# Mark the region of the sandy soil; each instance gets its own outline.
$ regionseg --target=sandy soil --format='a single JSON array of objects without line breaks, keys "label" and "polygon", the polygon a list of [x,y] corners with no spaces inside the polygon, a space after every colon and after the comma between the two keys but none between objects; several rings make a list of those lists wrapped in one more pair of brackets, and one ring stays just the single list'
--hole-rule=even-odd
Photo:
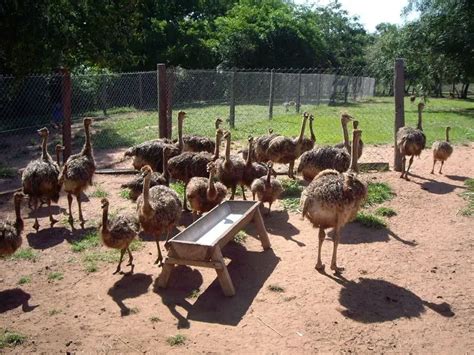
[{"label": "sandy soil", "polygon": [[[100,263],[98,272],[88,274],[84,269],[80,255],[71,251],[70,242],[85,232],[60,223],[48,230],[46,211],[42,212],[40,233],[33,233],[31,218],[26,219],[23,248],[30,246],[38,253],[37,261],[0,260],[2,271],[0,283],[0,327],[21,332],[29,337],[24,344],[7,350],[15,352],[80,352],[127,353],[150,352],[225,353],[282,352],[286,353],[343,352],[464,353],[474,349],[474,287],[473,283],[474,219],[462,216],[457,212],[466,204],[458,194],[463,191],[463,180],[474,176],[473,145],[456,147],[454,155],[445,165],[445,176],[431,175],[431,154],[427,152],[414,162],[412,182],[401,180],[395,172],[364,174],[365,179],[389,182],[397,197],[383,205],[396,209],[398,215],[390,219],[386,229],[368,229],[354,223],[344,227],[338,262],[347,268],[342,277],[316,272],[317,231],[295,213],[289,213],[279,204],[265,222],[273,247],[263,253],[259,240],[249,237],[244,245],[231,243],[223,250],[238,294],[231,298],[224,297],[212,269],[180,267],[173,272],[168,289],[158,289],[156,282],[160,269],[154,264],[156,249],[154,242],[146,241],[143,249],[134,253],[136,266],[134,275],[112,275],[116,264]],[[133,204],[119,196],[119,185],[129,177],[98,175],[96,180],[108,191],[112,210],[134,210]],[[391,161],[393,147],[367,147],[363,161]],[[86,231],[100,216],[99,198],[89,197],[85,203]],[[187,337],[184,345],[171,347],[165,339],[179,333]],[[329,264],[333,243],[328,239],[323,246],[323,261]],[[12,213],[11,201],[4,201],[0,206],[2,217]],[[67,203],[63,196],[54,213],[64,213]],[[50,272],[62,272],[63,280],[47,280]],[[18,285],[20,276],[31,276],[31,283]],[[184,215],[180,230],[191,222],[190,215]],[[272,292],[268,285],[279,285],[285,292]],[[196,289],[200,289],[198,298],[188,297]],[[115,156],[100,157],[104,164]],[[246,232],[256,235],[252,226]],[[22,213],[29,214],[25,206]]]}]

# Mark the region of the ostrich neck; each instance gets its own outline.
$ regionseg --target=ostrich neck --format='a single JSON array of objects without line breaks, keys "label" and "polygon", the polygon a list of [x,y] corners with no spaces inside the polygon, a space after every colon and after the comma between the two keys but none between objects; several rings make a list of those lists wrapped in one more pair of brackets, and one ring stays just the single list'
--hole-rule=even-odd
[{"label": "ostrich neck", "polygon": [[58,166],[60,166],[60,151],[58,151],[60,150],[56,151],[56,161]]},{"label": "ostrich neck", "polygon": [[221,141],[220,136],[219,134],[216,134],[216,139],[214,155],[213,160],[217,160],[219,157],[219,153],[220,145]]},{"label": "ostrich neck", "polygon": [[446,129],[446,141],[449,142],[449,131],[450,130]]},{"label": "ostrich neck", "polygon": [[209,178],[208,185],[207,194],[208,198],[212,199],[215,197],[216,193],[216,191],[215,186],[213,180],[214,174],[212,170],[211,170],[209,174]]},{"label": "ostrich neck", "polygon": [[347,122],[343,121],[342,124],[343,133],[344,145],[346,148],[349,153],[351,151],[348,132],[347,126]]},{"label": "ostrich neck", "polygon": [[102,221],[102,231],[104,232],[108,232],[108,206],[107,206],[103,208]]},{"label": "ostrich neck", "polygon": [[298,143],[301,143],[304,137],[304,134],[306,123],[307,118],[305,117],[304,116],[303,121],[301,127],[300,134],[298,138]]},{"label": "ostrich neck", "polygon": [[88,125],[87,125],[84,127],[85,131],[85,142],[82,150],[82,154],[87,155],[91,155],[91,148],[90,133],[90,129]]},{"label": "ostrich neck", "polygon": [[17,226],[21,226],[23,225],[23,221],[21,215],[21,205],[20,201],[15,201],[15,210],[16,224]]},{"label": "ostrich neck", "polygon": [[183,119],[178,117],[178,143],[179,151],[182,152],[183,150],[183,145],[184,147],[183,140]]},{"label": "ostrich neck", "polygon": [[268,168],[267,177],[266,181],[267,185],[270,185],[271,179],[271,171],[272,169],[269,165]]},{"label": "ostrich neck", "polygon": [[226,162],[230,162],[230,150],[231,140],[230,136],[226,138],[227,142],[226,143],[225,160]]},{"label": "ostrich neck", "polygon": [[44,135],[42,139],[42,153],[41,158],[44,160],[46,160],[48,156],[47,148],[48,136],[49,135]]},{"label": "ostrich neck", "polygon": [[246,165],[249,166],[251,166],[252,162],[252,151],[253,145],[251,141],[249,141],[248,150]]},{"label": "ostrich neck", "polygon": [[168,154],[164,152],[163,155],[163,176],[168,184],[169,184],[169,180],[168,163]]},{"label": "ostrich neck", "polygon": [[314,133],[313,126],[313,120],[311,120],[309,121],[310,137],[311,141],[315,142],[316,141],[316,137]]},{"label": "ostrich neck", "polygon": [[149,211],[151,210],[151,206],[149,200],[149,195],[150,181],[150,177],[151,179],[150,173],[147,173],[147,174],[144,179],[143,192],[143,210],[145,211]]},{"label": "ostrich neck", "polygon": [[358,167],[357,163],[358,159],[358,149],[360,137],[358,136],[354,136],[352,144],[351,161],[350,170],[356,172],[358,172]]},{"label": "ostrich neck", "polygon": [[423,130],[422,125],[422,111],[420,108],[418,111],[418,116],[417,129],[421,130],[421,131]]}]

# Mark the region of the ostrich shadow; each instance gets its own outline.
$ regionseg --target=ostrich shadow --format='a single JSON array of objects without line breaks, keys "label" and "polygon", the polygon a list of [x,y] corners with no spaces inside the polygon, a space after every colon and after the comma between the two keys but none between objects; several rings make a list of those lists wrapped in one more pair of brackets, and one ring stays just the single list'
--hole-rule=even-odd
[{"label": "ostrich shadow", "polygon": [[126,274],[119,280],[108,290],[108,294],[119,307],[121,316],[126,316],[130,315],[131,311],[124,303],[123,301],[130,298],[135,298],[141,295],[146,293],[148,289],[152,282],[152,276],[141,273],[136,274]]},{"label": "ostrich shadow", "polygon": [[62,242],[70,237],[70,232],[67,228],[63,227],[51,227],[53,228],[43,229],[36,232],[29,233],[26,237],[28,242],[28,245],[34,249],[44,250],[52,247],[62,243]]},{"label": "ostrich shadow", "polygon": [[357,282],[348,280],[341,275],[333,276],[322,272],[320,273],[342,285],[339,296],[339,302],[345,309],[341,311],[342,315],[360,323],[380,323],[388,321],[392,321],[401,318],[417,318],[426,312],[426,307],[444,317],[453,317],[455,314],[448,303],[444,302],[438,304],[424,300],[409,290],[387,281],[378,279],[363,278],[359,278]]},{"label": "ostrich shadow", "polygon": [[[49,210],[47,206],[42,206],[44,207],[39,207],[35,214],[34,210],[32,210],[28,211],[28,216],[29,218],[33,218],[37,217],[38,218],[42,218],[49,217]],[[51,210],[53,217],[62,214],[66,212],[66,209],[57,205],[51,205]]]},{"label": "ostrich shadow", "polygon": [[432,193],[441,195],[446,194],[453,192],[456,188],[462,189],[466,188],[463,186],[455,185],[444,182],[439,181],[429,178],[422,177],[418,175],[409,173],[410,175],[426,181],[419,183],[421,182],[414,181],[414,183],[419,185],[422,189]]},{"label": "ostrich shadow", "polygon": [[[418,245],[415,239],[411,240],[404,239],[399,236],[388,228],[384,227],[380,228],[369,228],[364,226],[359,223],[355,222],[351,222],[344,227],[341,232],[340,244],[361,244],[377,242],[388,242],[393,239],[403,244],[414,247]],[[334,230],[332,230],[327,234],[332,240],[334,237]]]},{"label": "ostrich shadow", "polygon": [[35,309],[39,305],[31,306],[30,307],[29,302],[31,295],[19,288],[5,290],[0,292],[0,313],[4,313],[8,311],[12,310],[22,305],[23,312],[29,312]]},{"label": "ostrich shadow", "polygon": [[275,235],[281,236],[287,240],[294,242],[301,247],[306,246],[306,244],[293,238],[295,236],[300,234],[300,230],[295,227],[290,223],[288,222],[290,217],[286,210],[276,210],[272,211],[270,215],[266,215],[262,214],[263,220],[268,233]]},{"label": "ostrich shadow", "polygon": [[448,175],[443,175],[446,177],[451,180],[463,182],[468,179],[469,179],[469,177],[456,175],[452,175],[446,174]]},{"label": "ostrich shadow", "polygon": [[85,238],[88,235],[98,232],[97,228],[93,227],[86,227],[88,228],[80,229],[73,229],[66,235],[65,236],[66,241],[71,244],[75,243],[73,242],[78,242]]}]

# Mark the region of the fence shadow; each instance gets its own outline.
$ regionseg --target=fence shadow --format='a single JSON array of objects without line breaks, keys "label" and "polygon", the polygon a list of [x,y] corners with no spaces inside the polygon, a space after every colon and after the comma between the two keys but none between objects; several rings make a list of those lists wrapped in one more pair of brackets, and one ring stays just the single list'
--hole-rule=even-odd
[{"label": "fence shadow", "polygon": [[5,290],[0,292],[0,314],[14,309],[22,305],[23,312],[29,312],[35,309],[39,305],[33,306],[29,306],[29,301],[31,297],[29,293],[26,292],[19,288]]},{"label": "fence shadow", "polygon": [[124,300],[131,298],[135,298],[141,295],[146,293],[148,289],[152,282],[152,276],[141,273],[136,274],[126,274],[119,280],[108,290],[108,294],[119,307],[121,316],[127,316],[131,314],[131,309],[124,304]]}]

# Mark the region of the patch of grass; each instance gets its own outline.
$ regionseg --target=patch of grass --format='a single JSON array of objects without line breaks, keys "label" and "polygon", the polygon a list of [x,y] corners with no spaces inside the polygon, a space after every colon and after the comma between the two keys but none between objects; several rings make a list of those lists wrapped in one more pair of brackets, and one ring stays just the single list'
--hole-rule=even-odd
[{"label": "patch of grass", "polygon": [[125,199],[129,200],[130,198],[130,190],[128,189],[121,189],[119,193],[119,196],[123,198],[124,199]]},{"label": "patch of grass", "polygon": [[38,254],[33,249],[28,247],[29,248],[24,248],[17,251],[13,254],[10,258],[14,260],[25,260],[35,262],[38,258]]},{"label": "patch of grass", "polygon": [[395,210],[389,207],[380,207],[375,210],[375,214],[380,216],[387,217],[392,217],[397,215],[397,214]]},{"label": "patch of grass", "polygon": [[393,198],[394,194],[391,188],[388,184],[384,183],[378,183],[380,182],[375,183],[369,182],[368,185],[368,195],[366,201],[364,202],[364,206],[370,206],[382,203]]},{"label": "patch of grass", "polygon": [[108,197],[108,193],[106,192],[102,186],[102,184],[95,184],[93,185],[97,188],[90,194],[90,197],[103,198],[104,198]]},{"label": "patch of grass", "polygon": [[467,201],[468,205],[460,210],[460,214],[464,216],[473,216],[474,214],[474,179],[470,178],[464,182],[464,183],[467,189],[460,195]]},{"label": "patch of grass", "polygon": [[10,179],[15,177],[16,175],[16,171],[13,169],[7,166],[6,166],[2,163],[0,163],[0,178],[6,178]]},{"label": "patch of grass", "polygon": [[281,200],[281,202],[285,209],[286,210],[290,212],[299,212],[300,200],[300,198],[298,197],[292,197],[290,198],[285,198]]},{"label": "patch of grass", "polygon": [[79,240],[77,240],[73,241],[71,247],[73,252],[82,252],[88,249],[90,249],[99,246],[100,244],[98,233],[97,231],[91,231],[86,234]]},{"label": "patch of grass", "polygon": [[190,294],[185,297],[188,299],[195,299],[199,297],[200,293],[200,289],[195,289],[193,290],[192,290]]},{"label": "patch of grass", "polygon": [[373,228],[377,229],[386,227],[386,223],[380,218],[371,214],[363,212],[359,212],[356,217],[355,221],[369,228]]},{"label": "patch of grass", "polygon": [[98,267],[97,263],[93,262],[86,262],[85,265],[85,271],[89,273],[92,273],[98,271]]},{"label": "patch of grass", "polygon": [[49,316],[53,316],[61,313],[61,310],[55,309],[53,309],[48,312]]},{"label": "patch of grass", "polygon": [[170,188],[172,188],[178,195],[181,201],[184,197],[184,183],[180,182],[172,182],[174,183],[170,183]]},{"label": "patch of grass", "polygon": [[31,282],[31,277],[29,276],[24,276],[20,277],[20,278],[18,282],[18,285],[22,285],[27,284]]},{"label": "patch of grass", "polygon": [[140,311],[138,307],[133,307],[129,309],[129,314],[138,314]]},{"label": "patch of grass", "polygon": [[248,237],[247,233],[243,232],[245,231],[240,231],[233,237],[233,241],[238,244],[244,245],[245,244]]},{"label": "patch of grass", "polygon": [[26,340],[28,338],[24,335],[20,333],[12,331],[6,330],[5,330],[0,333],[0,349],[9,346],[7,347],[12,347],[23,344]]},{"label": "patch of grass", "polygon": [[117,250],[112,250],[108,251],[92,251],[85,254],[82,259],[84,263],[95,263],[99,262],[116,263],[119,261],[120,257],[120,252]]},{"label": "patch of grass", "polygon": [[144,244],[142,240],[140,239],[134,239],[130,245],[129,247],[132,252],[134,251],[138,251],[144,248]]},{"label": "patch of grass", "polygon": [[285,292],[285,289],[282,287],[276,284],[270,284],[268,287],[269,290],[273,292],[281,293]]},{"label": "patch of grass", "polygon": [[171,346],[175,346],[184,345],[186,340],[187,340],[186,336],[185,336],[181,334],[176,334],[178,335],[168,337],[166,341]]},{"label": "patch of grass", "polygon": [[151,316],[153,317],[150,317],[150,321],[153,323],[161,322],[162,321],[159,317],[155,316]]},{"label": "patch of grass", "polygon": [[282,198],[293,197],[300,197],[303,190],[303,187],[299,184],[298,180],[288,179],[282,179],[280,181],[282,185],[283,189]]},{"label": "patch of grass", "polygon": [[63,279],[64,277],[64,275],[60,272],[50,272],[48,276],[48,280],[56,280],[58,281]]}]

